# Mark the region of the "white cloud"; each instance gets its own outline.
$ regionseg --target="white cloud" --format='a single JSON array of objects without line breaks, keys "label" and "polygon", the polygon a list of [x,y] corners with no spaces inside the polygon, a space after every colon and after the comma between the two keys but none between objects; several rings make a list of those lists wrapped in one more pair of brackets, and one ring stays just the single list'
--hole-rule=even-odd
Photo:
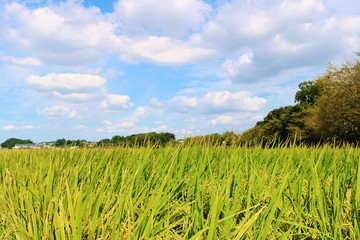
[{"label": "white cloud", "polygon": [[90,100],[95,97],[94,95],[87,93],[75,93],[63,94],[57,91],[53,91],[52,94],[55,97],[62,99],[69,100],[73,100],[86,101]]},{"label": "white cloud", "polygon": [[6,131],[11,131],[16,130],[19,128],[17,126],[13,125],[6,125],[2,127],[1,130]]},{"label": "white cloud", "polygon": [[254,56],[252,52],[248,53],[246,53],[242,55],[237,59],[227,59],[222,63],[221,67],[230,78],[230,79],[241,78],[249,78],[248,73],[254,70],[253,62],[253,58]]},{"label": "white cloud", "polygon": [[168,126],[164,125],[161,125],[155,128],[153,128],[153,131],[158,132],[162,132],[168,130]]},{"label": "white cloud", "polygon": [[1,130],[6,131],[13,131],[21,129],[26,130],[30,130],[39,129],[40,127],[41,126],[29,125],[20,125],[18,126],[10,124],[11,125],[6,125],[1,128]]},{"label": "white cloud", "polygon": [[[10,43],[15,43],[34,54],[34,58],[6,60],[25,64],[52,63],[70,65],[88,63],[114,53],[119,54],[122,60],[133,63],[146,62],[181,65],[206,60],[223,59],[237,61],[245,49],[251,49],[256,58],[252,65],[254,70],[248,73],[257,81],[264,76],[272,76],[278,74],[281,69],[303,67],[314,63],[322,64],[337,54],[345,52],[349,54],[357,50],[358,32],[358,17],[337,14],[335,1],[330,3],[319,0],[299,0],[291,1],[285,0],[252,2],[239,0],[220,2],[211,6],[200,0],[175,0],[171,1],[153,0],[119,0],[115,5],[115,12],[111,14],[102,14],[100,10],[94,7],[86,8],[78,1],[69,1],[31,9],[17,3],[4,4],[4,27],[0,35]],[[260,69],[270,62],[270,66],[264,70]],[[358,6],[357,2],[351,1],[352,6]],[[234,77],[233,82],[242,80]],[[330,18],[335,23],[329,24]]]},{"label": "white cloud", "polygon": [[264,117],[258,113],[254,112],[241,112],[239,113],[232,113],[224,115],[220,115],[216,117],[211,120],[211,125],[214,126],[221,126],[234,127],[234,126],[238,127],[248,123],[261,120]]},{"label": "white cloud", "polygon": [[150,108],[152,107],[145,106],[141,106],[143,107],[138,107],[134,110],[133,115],[135,118],[136,119],[145,119],[149,117],[153,111],[154,110]]},{"label": "white cloud", "polygon": [[192,135],[193,133],[193,131],[186,129],[178,129],[180,130],[175,130],[174,133],[181,138],[188,137]]},{"label": "white cloud", "polygon": [[[104,15],[96,8],[86,8],[74,1],[58,4],[53,4],[46,7],[31,9],[17,3],[5,4],[4,18],[6,22],[5,28],[0,30],[0,34],[10,43],[17,44],[28,51],[33,52],[36,56],[31,63],[38,63],[34,59],[45,63],[53,63],[63,65],[74,65],[92,62],[99,59],[107,54],[118,53],[124,61],[133,62],[149,61],[164,64],[183,64],[210,57],[214,51],[205,47],[196,45],[196,41],[188,41],[176,37],[199,29],[210,11],[210,6],[198,0],[181,0],[171,1],[151,0],[138,0],[134,1],[124,0],[118,2],[115,13],[108,15]],[[132,34],[139,29],[141,34]]]},{"label": "white cloud", "polygon": [[156,99],[152,99],[152,105],[167,108],[171,110],[179,112],[196,113],[219,113],[223,112],[244,111],[256,111],[264,107],[266,103],[266,99],[253,96],[251,93],[244,91],[235,92],[223,91],[213,92],[209,92],[201,97],[176,96],[166,101],[159,101]]},{"label": "white cloud", "polygon": [[232,118],[234,117],[223,115],[221,116],[219,116],[211,120],[211,124],[214,126],[219,125],[227,125],[236,124],[236,121]]},{"label": "white cloud", "polygon": [[52,118],[71,119],[75,118],[80,117],[79,113],[76,110],[68,108],[67,106],[55,106],[51,107],[47,107],[39,110],[37,110],[38,114],[45,117]]},{"label": "white cloud", "polygon": [[40,128],[40,126],[28,125],[24,125],[20,126],[21,129],[25,129],[29,130],[38,129]]},{"label": "white cloud", "polygon": [[107,132],[111,133],[122,132],[124,131],[132,128],[135,127],[135,123],[130,121],[124,121],[119,123],[115,123],[107,120],[105,121],[103,121],[104,127],[102,128],[98,128],[97,131],[102,132]]},{"label": "white cloud", "polygon": [[107,96],[107,99],[106,99],[102,102],[98,108],[100,109],[107,110],[123,110],[131,108],[133,105],[132,101],[131,103],[131,98],[127,95],[123,95],[111,94]]},{"label": "white cloud", "polygon": [[116,5],[116,13],[123,23],[123,27],[122,30],[128,34],[133,35],[145,35],[151,33],[157,35],[162,35],[179,37],[183,36],[192,31],[199,29],[204,22],[211,11],[211,7],[200,0],[174,0],[170,1],[156,0],[120,0]]},{"label": "white cloud", "polygon": [[12,3],[5,5],[4,12],[4,18],[6,21],[6,28],[2,29],[2,34],[8,41],[17,43],[25,49],[32,51],[43,61],[47,63],[53,63],[67,65],[77,63],[85,63],[103,56],[104,52],[109,52],[114,45],[114,32],[117,26],[104,16],[101,13],[98,8],[85,8],[74,1],[69,1],[57,5],[53,4],[46,7],[31,9],[27,8],[23,5],[16,3]]},{"label": "white cloud", "polygon": [[212,56],[215,52],[211,49],[205,48],[200,46],[196,46],[189,42],[185,42],[177,40],[167,37],[150,36],[143,38],[123,38],[122,44],[123,52],[121,57],[123,61],[131,62],[135,63],[144,61],[147,62],[153,62],[163,64],[184,64],[189,63]]},{"label": "white cloud", "polygon": [[79,125],[72,128],[75,130],[80,130],[87,131],[88,129],[88,127],[83,125]]},{"label": "white cloud", "polygon": [[10,56],[4,54],[0,52],[0,61],[2,61],[6,63],[17,65],[28,66],[38,66],[42,65],[41,61],[39,59],[30,57],[24,57],[26,58]]},{"label": "white cloud", "polygon": [[54,73],[43,76],[30,75],[27,79],[27,84],[47,94],[58,100],[73,101],[88,101],[103,97],[106,93],[105,86],[106,80],[98,75],[86,74],[75,74],[71,73],[55,74]]},{"label": "white cloud", "polygon": [[84,74],[71,74],[73,73],[55,74],[54,73],[43,76],[30,75],[27,79],[27,83],[37,88],[44,89],[51,89],[70,90],[75,91],[73,90],[95,89],[102,88],[106,81],[105,79],[101,77],[96,75]]},{"label": "white cloud", "polygon": [[341,25],[342,29],[346,29],[346,30],[351,32],[354,31],[360,31],[360,16],[347,16],[342,19]]},{"label": "white cloud", "polygon": [[[200,32],[195,34],[199,40],[199,46],[215,49],[217,53],[225,59],[221,64],[223,72],[235,83],[264,81],[271,77],[276,76],[283,71],[311,66],[321,67],[327,62],[332,60],[337,56],[342,55],[351,56],[359,47],[359,36],[358,17],[350,17],[338,11],[335,2],[330,3],[319,0],[298,0],[292,1],[282,0],[270,2],[266,1],[249,1],[233,0],[220,5],[216,13],[204,26]],[[252,53],[251,63],[244,63],[242,59],[245,54]]]},{"label": "white cloud", "polygon": [[290,18],[297,18],[301,17],[302,19],[317,18],[321,15],[327,11],[327,9],[323,1],[321,0],[291,0],[286,0],[281,4],[280,8],[284,14],[285,14]]}]

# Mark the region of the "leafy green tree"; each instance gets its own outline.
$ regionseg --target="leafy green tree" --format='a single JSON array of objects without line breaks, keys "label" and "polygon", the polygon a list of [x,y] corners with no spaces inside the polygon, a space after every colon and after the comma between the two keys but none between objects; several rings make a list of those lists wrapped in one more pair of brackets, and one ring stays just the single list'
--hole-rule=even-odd
[{"label": "leafy green tree", "polygon": [[303,107],[299,105],[293,106],[288,106],[275,109],[268,113],[268,114],[263,121],[259,121],[256,126],[246,131],[242,135],[242,142],[247,143],[252,143],[261,142],[265,144],[273,143],[284,142],[288,140],[295,141],[295,140],[300,141],[304,140],[306,137],[306,133],[304,120],[306,116],[306,112],[305,112]]},{"label": "leafy green tree", "polygon": [[102,147],[111,146],[112,144],[111,140],[107,138],[105,139],[103,139],[98,142],[97,145]]},{"label": "leafy green tree", "polygon": [[126,145],[126,138],[122,136],[116,135],[112,137],[111,142],[114,146],[117,146]]},{"label": "leafy green tree", "polygon": [[298,86],[300,90],[296,92],[295,98],[295,102],[299,103],[301,106],[306,107],[306,108],[314,105],[317,99],[321,96],[323,88],[323,86],[315,81],[304,81],[306,82],[301,82]]},{"label": "leafy green tree", "polygon": [[328,71],[316,81],[323,87],[322,94],[315,103],[313,108],[309,110],[310,114],[306,123],[309,128],[311,128],[315,135],[323,141],[334,141],[334,140],[353,143],[360,142],[360,61],[356,61],[352,62],[347,62],[339,67],[329,66]]},{"label": "leafy green tree", "polygon": [[57,139],[54,144],[56,147],[65,147],[67,143],[67,142],[64,138],[62,139]]},{"label": "leafy green tree", "polygon": [[24,140],[16,138],[12,138],[8,139],[2,143],[1,142],[1,147],[5,148],[9,148],[9,149],[13,148],[16,144],[29,144],[33,143],[30,139],[26,140]]},{"label": "leafy green tree", "polygon": [[161,133],[157,134],[156,140],[157,140],[159,144],[163,146],[173,141],[175,141],[175,135],[172,133],[164,132],[166,133]]}]

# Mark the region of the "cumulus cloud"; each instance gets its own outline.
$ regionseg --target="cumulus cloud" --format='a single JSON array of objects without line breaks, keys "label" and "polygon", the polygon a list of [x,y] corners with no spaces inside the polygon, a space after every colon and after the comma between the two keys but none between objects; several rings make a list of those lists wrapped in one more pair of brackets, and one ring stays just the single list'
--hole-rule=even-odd
[{"label": "cumulus cloud", "polygon": [[122,60],[135,63],[144,61],[147,62],[153,62],[163,64],[173,64],[177,65],[189,63],[202,59],[208,58],[214,54],[214,51],[211,49],[195,45],[190,42],[186,42],[162,36],[161,37],[155,36],[148,36],[150,37],[136,38],[123,38],[122,44],[124,49],[122,55],[121,53]]},{"label": "cumulus cloud", "polygon": [[[67,65],[88,63],[114,53],[119,54],[122,60],[133,63],[148,62],[163,64],[189,64],[200,60],[223,59],[237,61],[246,49],[251,49],[255,56],[252,66],[254,71],[248,74],[256,80],[264,76],[275,75],[283,68],[296,68],[315,63],[320,64],[341,52],[353,52],[358,50],[358,16],[343,16],[330,8],[335,3],[326,3],[321,0],[300,0],[290,1],[286,0],[268,1],[245,1],[239,0],[227,1],[211,6],[200,0],[176,0],[172,1],[150,0],[121,0],[116,3],[114,13],[104,14],[96,7],[84,7],[80,1],[69,1],[31,9],[18,3],[4,4],[4,28],[0,30],[1,36],[10,43],[15,43],[36,56],[31,58],[18,59],[14,58],[6,61],[23,64],[53,63]],[[351,6],[359,6],[355,1],[350,1]],[[269,62],[270,66],[263,70],[263,66]],[[234,82],[244,79],[234,77]],[[250,74],[258,71],[262,74]]]},{"label": "cumulus cloud", "polygon": [[[217,50],[219,55],[224,56],[221,66],[222,71],[235,83],[264,81],[270,77],[276,76],[283,71],[311,66],[323,66],[324,63],[345,52],[349,54],[358,50],[359,44],[357,18],[351,18],[348,24],[344,24],[349,17],[333,13],[337,11],[329,7],[334,7],[334,3],[328,3],[320,0],[272,1],[262,1],[256,2],[235,0],[227,2],[219,6],[217,12],[204,26],[201,32],[195,34],[199,39],[202,47],[207,46]],[[251,62],[244,62],[244,57],[250,53],[252,54]]]},{"label": "cumulus cloud", "polygon": [[204,40],[228,50],[232,51],[246,47],[257,45],[268,38],[279,33],[295,27],[299,24],[320,21],[327,17],[325,4],[320,0],[278,1],[269,2],[267,1],[253,2],[249,1],[245,2],[240,0],[236,0],[227,2],[219,7],[216,15],[207,22],[201,33]]},{"label": "cumulus cloud", "polygon": [[23,125],[19,127],[22,129],[24,129],[31,130],[40,128],[40,126],[28,125]]},{"label": "cumulus cloud", "polygon": [[122,132],[128,129],[135,127],[135,123],[130,121],[124,121],[119,123],[115,123],[111,121],[105,120],[107,121],[103,121],[104,128],[98,128],[97,131],[102,132],[110,132],[108,133]]},{"label": "cumulus cloud", "polygon": [[50,74],[43,76],[30,75],[27,79],[27,83],[37,88],[46,89],[51,89],[72,90],[95,89],[101,88],[105,84],[106,80],[100,76],[88,74],[79,74],[65,73],[63,74]]},{"label": "cumulus cloud", "polygon": [[30,75],[27,79],[27,84],[34,87],[35,89],[51,93],[52,97],[62,100],[77,101],[88,101],[100,97],[106,93],[105,86],[106,80],[98,75],[86,74],[82,74],[65,73],[61,74],[49,74],[44,76]]},{"label": "cumulus cloud", "polygon": [[247,79],[252,76],[250,74],[254,72],[255,68],[253,64],[253,58],[254,56],[252,52],[248,53],[246,53],[242,55],[237,59],[227,59],[222,63],[221,68],[223,69],[230,79],[235,79],[240,78]]},{"label": "cumulus cloud", "polygon": [[155,0],[119,0],[115,6],[117,15],[123,23],[122,30],[126,33],[132,35],[145,35],[151,33],[155,35],[161,35],[179,37],[186,35],[191,31],[198,30],[205,21],[207,16],[211,13],[211,6],[200,0],[175,0],[171,1]]},{"label": "cumulus cloud", "polygon": [[168,100],[163,101],[159,101],[156,99],[152,99],[152,105],[167,108],[173,111],[181,112],[194,113],[219,113],[223,112],[244,111],[256,111],[264,107],[266,103],[266,99],[257,97],[248,92],[244,91],[235,92],[223,91],[217,92],[209,92],[201,97],[176,96]]},{"label": "cumulus cloud", "polygon": [[41,61],[39,59],[31,57],[18,57],[6,55],[0,52],[0,61],[2,61],[9,64],[27,66],[38,66],[42,65]]},{"label": "cumulus cloud", "polygon": [[264,117],[258,113],[254,112],[243,112],[239,113],[233,113],[224,115],[220,115],[212,119],[211,120],[211,125],[214,126],[240,126],[246,124],[250,122],[257,121],[261,120]]},{"label": "cumulus cloud", "polygon": [[17,126],[13,125],[6,125],[2,127],[1,130],[6,131],[11,131],[16,130],[19,128]]},{"label": "cumulus cloud", "polygon": [[1,128],[2,131],[13,131],[21,129],[26,130],[31,130],[38,129],[41,127],[39,126],[31,125],[27,124],[29,125],[18,125],[18,126],[10,124],[11,125],[6,125]]},{"label": "cumulus cloud", "polygon": [[71,129],[77,130],[88,131],[88,127],[83,125],[79,125],[74,127]]},{"label": "cumulus cloud", "polygon": [[153,109],[151,107],[147,106],[140,106],[142,107],[138,107],[134,110],[133,115],[133,117],[138,120],[141,119],[145,119],[149,117],[153,111]]},{"label": "cumulus cloud", "polygon": [[191,136],[193,133],[193,131],[186,129],[177,129],[179,130],[174,130],[174,133],[177,135],[181,138]]},{"label": "cumulus cloud", "polygon": [[76,110],[72,109],[68,108],[70,107],[59,105],[61,106],[56,106],[48,107],[38,110],[37,111],[38,114],[45,117],[58,119],[56,118],[65,119],[73,119],[81,116],[79,114]]},{"label": "cumulus cloud", "polygon": [[164,125],[161,125],[157,127],[152,129],[154,132],[162,132],[168,130],[168,126],[163,124]]},{"label": "cumulus cloud", "polygon": [[326,6],[322,0],[294,0],[296,1],[284,0],[280,6],[280,8],[285,15],[289,18],[312,19],[316,18],[320,15],[324,14],[327,10]]},{"label": "cumulus cloud", "polygon": [[32,51],[44,62],[68,65],[76,63],[85,63],[98,58],[113,47],[114,32],[117,26],[107,19],[101,13],[99,9],[95,8],[85,8],[74,1],[67,1],[69,2],[32,9],[27,8],[19,3],[10,3],[5,6],[3,13],[6,21],[6,28],[2,29],[2,34],[6,37],[8,41],[17,43],[25,49]]},{"label": "cumulus cloud", "polygon": [[179,37],[199,29],[212,8],[203,2],[198,0],[166,1],[154,0],[150,1],[138,0],[134,1],[124,0],[117,3],[115,12],[110,15],[103,15],[97,7],[86,8],[76,1],[70,1],[63,3],[50,5],[33,9],[28,8],[18,3],[12,3],[6,4],[4,10],[5,28],[0,30],[1,35],[9,42],[17,44],[28,51],[35,53],[37,58],[21,59],[8,59],[10,60],[24,63],[37,64],[41,62],[65,65],[70,65],[88,63],[99,59],[107,54],[118,53],[124,61],[133,62],[149,61],[164,64],[183,64],[206,58],[213,55],[213,50],[197,45],[194,37],[188,42],[185,38]]},{"label": "cumulus cloud", "polygon": [[94,95],[87,93],[75,93],[63,94],[57,91],[53,91],[52,94],[54,97],[66,100],[75,100],[84,101],[91,100],[94,96]]},{"label": "cumulus cloud", "polygon": [[127,95],[125,95],[109,94],[106,99],[102,102],[98,108],[100,109],[107,110],[125,110],[131,108],[133,105],[132,101],[131,103],[131,98]]},{"label": "cumulus cloud", "polygon": [[211,120],[211,124],[215,126],[218,125],[227,125],[236,124],[236,121],[232,118],[234,117],[223,115],[221,116],[219,116]]}]

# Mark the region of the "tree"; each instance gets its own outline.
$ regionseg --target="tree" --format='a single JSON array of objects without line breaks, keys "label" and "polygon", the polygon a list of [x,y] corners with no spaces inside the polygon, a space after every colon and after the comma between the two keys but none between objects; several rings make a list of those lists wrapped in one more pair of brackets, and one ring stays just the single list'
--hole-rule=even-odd
[{"label": "tree", "polygon": [[293,140],[302,141],[306,138],[306,131],[304,121],[306,114],[303,107],[298,104],[294,106],[288,106],[275,109],[269,112],[263,121],[259,121],[254,127],[246,131],[242,135],[242,142],[247,143],[252,143],[261,142],[265,144],[273,143],[284,142],[288,140],[295,141]]},{"label": "tree", "polygon": [[116,135],[112,137],[111,141],[112,145],[117,146],[122,146],[126,145],[126,138],[122,136]]},{"label": "tree", "polygon": [[13,148],[16,144],[29,144],[33,143],[30,139],[26,140],[24,140],[16,138],[11,138],[9,139],[8,139],[1,144],[1,147],[5,148],[9,148],[9,149]]},{"label": "tree", "polygon": [[360,141],[360,61],[356,61],[352,62],[345,62],[341,67],[330,66],[325,74],[316,81],[322,86],[322,94],[315,103],[313,108],[309,110],[310,115],[306,123],[308,127],[312,129],[315,134],[324,141],[331,141],[335,140],[355,143]]},{"label": "tree", "polygon": [[306,82],[301,82],[298,86],[300,90],[296,92],[295,98],[295,102],[299,103],[301,106],[306,107],[306,108],[314,105],[317,99],[321,96],[323,88],[323,86],[315,81],[304,81]]},{"label": "tree", "polygon": [[134,134],[126,137],[117,135],[114,136],[110,139],[104,139],[98,142],[97,146],[129,146],[131,147],[136,146],[134,147],[146,146],[150,145],[153,146],[157,145],[160,146],[164,146],[170,143],[175,140],[175,135],[172,133],[159,133],[151,132],[149,133],[144,133]]},{"label": "tree", "polygon": [[105,139],[103,139],[98,142],[97,145],[103,147],[107,146],[111,146],[111,140],[107,138]]},{"label": "tree", "polygon": [[57,139],[55,142],[55,146],[58,147],[65,147],[67,142],[65,139]]}]

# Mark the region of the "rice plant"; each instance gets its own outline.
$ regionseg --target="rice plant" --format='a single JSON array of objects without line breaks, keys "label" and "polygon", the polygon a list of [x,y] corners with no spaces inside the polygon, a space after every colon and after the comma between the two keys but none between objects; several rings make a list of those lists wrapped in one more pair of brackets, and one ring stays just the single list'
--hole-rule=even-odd
[{"label": "rice plant", "polygon": [[333,148],[328,146],[315,148],[295,147],[270,149],[258,147],[214,147],[179,146],[175,147],[153,148],[64,149],[32,150],[0,150],[0,239],[360,239],[360,149],[351,147]]}]

